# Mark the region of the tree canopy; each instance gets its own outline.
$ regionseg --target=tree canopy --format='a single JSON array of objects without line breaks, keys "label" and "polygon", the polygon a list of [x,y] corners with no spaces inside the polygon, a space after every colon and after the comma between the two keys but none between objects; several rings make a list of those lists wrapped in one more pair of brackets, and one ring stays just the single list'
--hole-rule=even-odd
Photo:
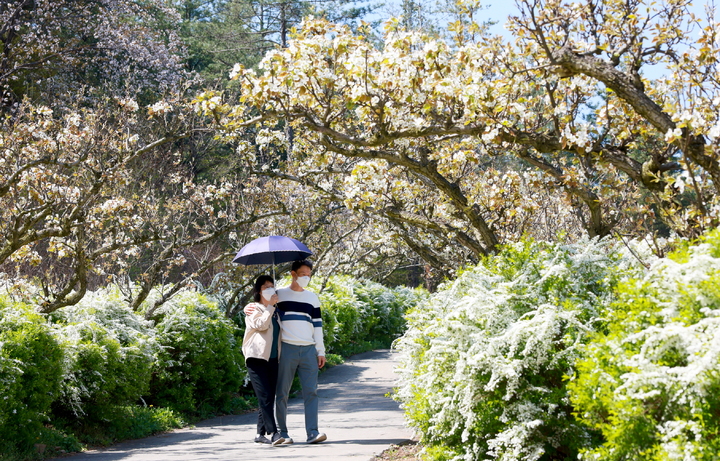
[{"label": "tree canopy", "polygon": [[[719,114],[718,23],[711,8],[703,19],[692,14],[689,2],[521,1],[518,16],[508,20],[511,39],[489,35],[477,1],[459,1],[448,7],[446,29],[414,30],[412,18],[388,20],[381,41],[371,25],[356,22],[367,11],[353,1],[348,11],[342,2],[160,1],[51,2],[16,0],[0,8],[4,102],[0,193],[3,239],[0,246],[0,269],[11,287],[39,284],[42,303],[49,311],[77,301],[87,289],[112,276],[128,281],[128,302],[137,306],[153,284],[164,284],[168,297],[183,284],[196,283],[221,291],[234,303],[255,272],[230,265],[231,255],[253,237],[275,233],[295,236],[316,248],[320,271],[343,271],[366,277],[436,282],[526,234],[547,241],[614,234],[625,237],[694,236],[717,223],[720,168],[718,161]],[[648,79],[646,70],[659,66],[667,70],[661,78]],[[215,79],[227,71],[234,82],[217,86]],[[274,23],[286,6],[298,13]],[[314,11],[320,15],[299,22],[301,15]],[[332,23],[340,17],[352,24]]]},{"label": "tree canopy", "polygon": [[[367,210],[390,221],[407,244],[435,266],[457,266],[458,262],[491,252],[499,243],[511,241],[519,232],[576,233],[578,222],[591,237],[615,233],[639,235],[665,229],[691,236],[716,223],[718,187],[718,116],[717,25],[712,10],[704,23],[688,10],[689,2],[602,2],[520,1],[520,15],[509,20],[514,43],[497,36],[471,34],[480,27],[471,20],[449,23],[453,42],[388,23],[383,47],[378,47],[365,36],[320,19],[307,19],[287,49],[271,51],[264,59],[259,72],[238,65],[232,74],[242,84],[240,99],[210,108],[226,130],[234,132],[261,125],[271,131],[279,119],[296,126],[292,165],[309,184],[342,198],[349,207]],[[647,67],[660,64],[668,68],[666,76],[653,81],[642,76]],[[477,2],[460,2],[471,15]],[[256,138],[258,146],[282,132]],[[453,247],[465,252],[460,257],[446,252]]]}]

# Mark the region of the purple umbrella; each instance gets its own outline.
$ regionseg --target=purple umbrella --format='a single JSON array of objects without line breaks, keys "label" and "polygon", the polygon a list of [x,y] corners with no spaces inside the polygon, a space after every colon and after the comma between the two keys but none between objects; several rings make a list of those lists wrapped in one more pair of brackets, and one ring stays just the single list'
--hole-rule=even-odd
[{"label": "purple umbrella", "polygon": [[269,236],[255,239],[243,247],[237,254],[233,261],[235,263],[248,265],[272,264],[274,273],[274,265],[280,263],[305,259],[313,253],[301,242],[293,238],[282,236]]}]

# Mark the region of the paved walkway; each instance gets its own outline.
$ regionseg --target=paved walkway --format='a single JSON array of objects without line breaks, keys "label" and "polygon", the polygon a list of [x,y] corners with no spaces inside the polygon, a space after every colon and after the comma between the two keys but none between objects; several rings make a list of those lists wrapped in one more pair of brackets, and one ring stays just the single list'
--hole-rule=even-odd
[{"label": "paved walkway", "polygon": [[107,449],[90,451],[61,458],[76,461],[106,461],[231,460],[235,461],[282,460],[319,460],[328,461],[357,460],[367,461],[393,444],[408,440],[413,433],[404,426],[403,415],[397,402],[385,396],[393,387],[396,354],[386,350],[363,353],[352,357],[343,364],[332,368],[320,375],[318,396],[320,400],[320,430],[328,435],[328,441],[314,445],[306,444],[302,398],[291,399],[288,408],[288,428],[295,444],[275,447],[253,443],[257,414],[253,413],[244,415],[219,417],[201,422],[191,429],[183,429],[160,435],[121,443]]}]

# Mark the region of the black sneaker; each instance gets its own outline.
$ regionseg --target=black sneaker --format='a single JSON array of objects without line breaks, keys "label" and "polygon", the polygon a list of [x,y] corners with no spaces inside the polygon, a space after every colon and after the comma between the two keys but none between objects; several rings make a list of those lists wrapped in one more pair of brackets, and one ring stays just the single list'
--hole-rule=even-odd
[{"label": "black sneaker", "polygon": [[270,443],[272,442],[263,435],[259,435],[259,434],[255,437],[254,441],[255,443],[264,444],[272,444]]},{"label": "black sneaker", "polygon": [[328,438],[327,437],[325,433],[318,433],[309,438],[308,437],[307,443],[312,444],[314,444],[319,443],[324,441]]},{"label": "black sneaker", "polygon": [[285,438],[281,436],[282,435],[278,432],[277,432],[272,435],[271,443],[273,447],[281,444],[285,442]]}]

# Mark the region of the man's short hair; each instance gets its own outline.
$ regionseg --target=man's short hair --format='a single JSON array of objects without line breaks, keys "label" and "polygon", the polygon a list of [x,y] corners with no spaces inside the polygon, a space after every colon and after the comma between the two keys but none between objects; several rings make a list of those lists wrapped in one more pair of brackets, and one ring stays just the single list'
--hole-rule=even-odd
[{"label": "man's short hair", "polygon": [[302,260],[293,262],[291,269],[291,271],[295,272],[302,267],[305,266],[312,270],[313,268],[313,263],[309,260],[305,259],[307,260]]}]

